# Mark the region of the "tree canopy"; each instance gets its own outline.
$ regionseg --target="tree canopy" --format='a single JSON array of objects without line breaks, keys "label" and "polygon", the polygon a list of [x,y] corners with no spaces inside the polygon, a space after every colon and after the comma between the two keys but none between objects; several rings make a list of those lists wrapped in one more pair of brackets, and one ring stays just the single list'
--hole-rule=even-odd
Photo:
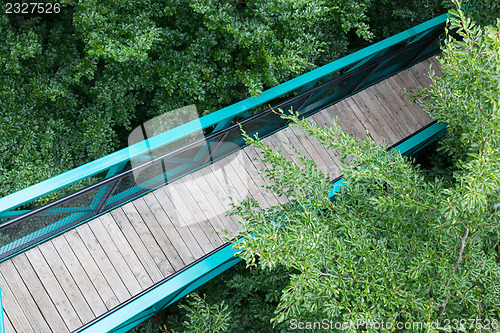
[{"label": "tree canopy", "polygon": [[[439,144],[440,154],[452,162],[446,173],[427,171],[393,150],[387,152],[368,137],[363,142],[344,133],[334,119],[332,128],[325,129],[292,115],[284,115],[343,158],[342,172],[347,183],[331,202],[327,196],[331,185],[328,176],[320,172],[313,163],[303,158],[304,169],[286,160],[280,152],[272,150],[260,141],[248,138],[249,142],[263,151],[264,160],[274,167],[264,172],[275,182],[272,190],[291,199],[287,204],[262,210],[251,198],[236,207],[234,213],[243,217],[247,233],[234,247],[245,250],[241,255],[248,265],[265,270],[284,267],[290,271],[290,282],[283,290],[272,322],[292,324],[291,320],[320,321],[325,318],[337,322],[437,322],[441,329],[452,326],[450,320],[457,320],[464,330],[480,327],[500,318],[500,104],[498,97],[500,58],[500,19],[492,26],[479,27],[461,11],[456,11],[450,25],[463,40],[458,42],[449,34],[441,59],[443,77],[432,75],[432,88],[419,90],[413,97],[438,121],[448,123],[448,134]],[[467,318],[479,318],[472,324]]]},{"label": "tree canopy", "polygon": [[[239,1],[217,0],[127,1],[61,0],[61,12],[52,14],[26,13],[6,13],[6,7],[0,13],[0,189],[0,197],[8,194],[125,147],[128,133],[144,121],[179,107],[196,104],[201,116],[246,98],[342,56],[367,40],[383,38],[394,32],[372,27],[388,24],[374,19],[384,13],[385,21],[402,15],[400,10],[408,1],[385,2],[381,7],[376,1],[320,0],[265,0]],[[393,24],[394,29],[400,31],[444,12],[439,0],[433,0],[424,10],[408,9],[405,18]]]}]

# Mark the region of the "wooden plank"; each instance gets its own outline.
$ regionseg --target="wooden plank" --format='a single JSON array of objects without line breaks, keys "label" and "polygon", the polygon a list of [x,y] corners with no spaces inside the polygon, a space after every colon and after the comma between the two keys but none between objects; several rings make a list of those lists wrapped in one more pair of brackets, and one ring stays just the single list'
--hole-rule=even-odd
[{"label": "wooden plank", "polygon": [[[234,178],[231,174],[235,172],[228,166],[226,167],[220,163],[215,163],[207,167],[200,170],[200,171],[208,182],[212,182],[215,186],[214,188],[219,188],[222,194],[219,193],[220,200],[224,201],[226,206],[231,210],[231,204],[237,204],[250,196],[241,189],[241,179],[238,177]],[[235,223],[235,233],[239,233],[241,227],[239,223]]]},{"label": "wooden plank", "polygon": [[[267,169],[269,170],[273,168],[272,167],[271,163],[264,161],[263,151],[260,149],[256,148],[252,146],[251,146],[244,147],[248,157],[253,161],[257,169],[261,171]],[[267,182],[270,180],[266,178]],[[280,145],[280,150],[282,150]],[[268,138],[264,139],[265,140]]]},{"label": "wooden plank", "polygon": [[358,140],[366,140],[366,129],[361,122],[356,116],[351,109],[344,100],[342,100],[335,104],[320,112],[328,116],[328,120],[324,126],[332,127],[331,119],[334,115],[338,115],[338,122],[344,132],[354,136]]},{"label": "wooden plank", "polygon": [[[181,212],[173,204],[168,194],[160,188],[153,192],[155,199],[160,204],[165,215],[154,213],[155,215],[163,218],[167,216],[171,223],[175,228],[175,234],[171,228],[168,232],[166,232],[169,237],[172,244],[175,244],[171,236],[177,234],[179,235],[185,244],[187,249],[191,252],[195,260],[206,254],[196,239],[195,235],[189,226],[187,226],[179,212]],[[169,227],[168,220],[165,225],[163,224],[164,220],[159,221],[162,227]],[[183,248],[179,247],[179,251]],[[200,229],[199,232],[203,232]],[[182,256],[180,252],[178,253]]]},{"label": "wooden plank", "polygon": [[[294,161],[299,167],[303,167],[302,162],[298,161],[298,155],[294,152],[292,147],[296,147],[297,142],[301,142],[302,146],[298,147],[305,152],[305,157],[315,162],[318,169],[325,174],[329,174],[331,179],[335,178],[335,174],[338,173],[338,167],[333,159],[329,154],[325,147],[324,147],[314,138],[307,136],[300,126],[293,125],[288,128],[288,135],[276,135],[276,133],[268,140],[269,144],[276,150],[282,151],[284,157],[288,160]],[[274,137],[281,141],[273,141]]]},{"label": "wooden plank", "polygon": [[224,169],[222,169],[220,164],[212,164],[203,169],[199,170],[203,175],[208,182],[214,184],[214,188],[217,188],[225,192],[219,198],[224,202],[226,207],[229,207],[229,210],[231,210],[231,205],[236,204],[241,201],[244,200],[238,189],[234,184]]},{"label": "wooden plank", "polygon": [[295,164],[301,168],[305,167],[299,159],[299,156],[296,151],[297,150],[304,155],[309,158],[311,158],[303,151],[305,150],[302,145],[296,146],[292,143],[287,135],[286,135],[281,131],[273,134],[273,136],[277,142],[277,146],[283,148],[283,153],[286,151],[287,155],[283,155],[288,159],[289,157]]},{"label": "wooden plank", "polygon": [[389,84],[387,80],[383,80],[374,86],[375,94],[381,103],[387,108],[392,107],[401,119],[406,129],[410,133],[412,133],[422,126],[418,125],[419,121],[414,117],[413,112],[407,112],[401,97],[397,94]]},{"label": "wooden plank", "polygon": [[[224,163],[221,161],[210,166],[213,172],[215,172],[217,176],[221,177],[222,176],[229,180],[228,184],[232,184],[234,186],[229,189],[238,194],[236,197],[241,201],[251,198],[252,194],[249,190],[248,186],[251,182],[246,178],[246,173],[244,173],[244,178],[240,177],[240,171],[243,172],[241,165],[233,160],[232,163]],[[263,204],[267,202],[262,195],[258,192],[256,192],[257,197],[254,198]],[[235,153],[231,154],[231,158],[234,158]]]},{"label": "wooden plank", "polygon": [[309,155],[312,160],[319,166],[325,166],[333,162],[329,156],[321,153],[325,149],[319,149],[311,142],[316,140],[315,139],[306,135],[302,128],[297,125],[292,125],[288,127],[289,131],[289,135],[293,135],[296,140],[300,142]]},{"label": "wooden plank", "polygon": [[269,203],[261,192],[248,175],[245,169],[241,163],[238,163],[238,160],[233,161],[233,163],[228,163],[223,166],[225,168],[220,170],[229,178],[235,188],[239,193],[242,201],[252,197],[260,203],[262,207],[269,207]]},{"label": "wooden plank", "polygon": [[[362,98],[358,95],[363,94],[363,91],[357,93],[351,101],[359,108],[360,112],[367,116],[371,125],[375,128],[377,133],[387,142],[392,142],[398,138],[384,119],[380,119],[380,115],[373,113],[369,106],[365,104],[364,98]],[[354,110],[353,104],[349,104],[353,110]],[[357,113],[358,117],[359,119],[359,115]]]},{"label": "wooden plank", "polygon": [[[137,255],[149,273],[154,283],[159,281],[175,272],[175,270],[170,263],[147,227],[139,214],[131,203],[129,203],[110,212],[122,232],[131,245],[132,244]],[[126,212],[121,208],[127,206]],[[160,227],[162,236],[166,237]],[[140,229],[138,230],[134,227],[136,226]],[[161,237],[161,234],[156,237]]]},{"label": "wooden plank", "polygon": [[232,165],[234,170],[243,181],[247,184],[247,188],[250,195],[254,198],[261,201],[263,203],[262,208],[266,208],[272,206],[277,200],[272,194],[264,188],[260,186],[256,180],[251,174],[249,169],[253,169],[256,174],[253,163],[246,160],[241,156],[246,155],[243,151],[239,151],[236,153],[234,153],[235,163]]},{"label": "wooden plank", "polygon": [[122,231],[119,227],[113,214],[105,214],[100,217],[104,227],[112,239],[114,243],[135,276],[141,285],[142,288],[147,288],[152,285],[154,281],[152,275],[160,280],[162,276],[157,267],[148,253],[149,259],[143,258],[138,255],[138,248],[144,243],[140,242],[129,243],[129,240],[124,235]]},{"label": "wooden plank", "polygon": [[[132,220],[134,226],[141,236],[147,244],[151,244],[152,248],[157,248],[153,245],[155,241],[163,254],[159,253],[155,254],[156,260],[164,260],[161,258],[166,258],[175,271],[179,270],[191,262],[195,260],[194,254],[190,250],[184,240],[185,235],[181,235],[177,230],[154,195],[149,194],[133,202],[133,207],[122,207],[127,214],[134,208],[140,216],[146,227],[137,224],[138,220]],[[201,248],[198,247],[201,254],[202,252]],[[146,228],[150,230],[149,234]]]},{"label": "wooden plank", "polygon": [[385,118],[396,135],[397,135],[398,141],[402,139],[411,134],[406,128],[404,124],[402,124],[402,120],[395,111],[393,107],[386,108],[380,101],[377,97],[372,87],[366,89],[366,97],[370,99],[372,107],[378,110],[379,114],[384,118]]},{"label": "wooden plank", "polygon": [[209,165],[199,171],[204,175],[207,180],[209,176],[210,177],[215,177],[218,181],[220,185],[224,188],[228,196],[223,200],[227,200],[229,205],[230,202],[234,204],[245,199],[248,196],[238,188],[233,181],[229,176],[226,170],[222,168],[221,164],[216,164]]},{"label": "wooden plank", "polygon": [[[42,314],[38,308],[25,284],[11,261],[9,260],[2,263],[0,270],[3,277],[4,281],[8,281],[8,288],[14,291],[14,296],[16,299],[19,306],[35,332],[49,332],[51,331]],[[7,287],[2,283],[2,288]],[[10,307],[10,304],[4,304]]]},{"label": "wooden plank", "polygon": [[[168,190],[176,192],[175,199],[176,205],[180,203],[184,203],[186,207],[189,207],[190,217],[190,223],[194,223],[199,226],[211,244],[210,250],[204,249],[208,252],[218,247],[223,244],[223,242],[216,231],[217,226],[212,225],[205,214],[201,209],[197,200],[193,196],[190,190],[186,185],[185,177],[184,177],[168,187]],[[180,211],[184,214],[188,212],[181,209]]]},{"label": "wooden plank", "polygon": [[[67,268],[86,300],[93,312],[95,317],[100,315],[107,311],[107,307],[93,284],[86,271],[82,266],[80,262],[65,238],[63,237],[56,237],[51,242]],[[92,258],[87,257],[87,259],[93,262]],[[82,259],[86,257],[79,257]]]},{"label": "wooden plank", "polygon": [[[242,151],[242,153],[237,155],[243,165],[247,166],[246,168],[248,175],[254,182],[271,206],[278,205],[279,201],[275,193],[270,190],[266,187],[268,184],[263,176],[259,171],[255,165],[250,159],[245,151]],[[273,138],[271,136],[267,138]]]},{"label": "wooden plank", "polygon": [[[307,135],[305,131],[301,127],[295,126],[290,126],[290,128],[295,135],[304,145],[308,151],[312,152],[311,156],[317,154],[321,158],[320,163],[322,160],[325,166],[323,172],[333,174],[338,168],[337,162],[335,159],[333,152],[329,152],[327,148],[320,143],[317,139],[311,136]],[[319,163],[318,166],[322,166]]]},{"label": "wooden plank", "polygon": [[[210,187],[201,173],[197,172],[194,174],[190,174],[185,177],[189,185],[189,188],[194,198],[195,198],[203,212],[209,216],[206,216],[216,224],[217,231],[221,238],[225,237],[227,232],[229,237],[235,236],[232,233],[234,229],[234,223],[232,219],[226,216],[225,217],[226,210],[221,204],[214,189]],[[205,186],[205,192],[203,189]]]},{"label": "wooden plank", "polygon": [[[200,182],[200,189],[208,199],[210,197],[217,200],[212,200],[213,207],[218,211],[222,211],[227,212],[231,211],[230,201],[228,198],[231,194],[227,192],[227,187],[225,184],[221,184],[217,178],[212,172],[203,169],[198,171],[202,177],[196,179]],[[242,229],[237,220],[238,220],[236,216],[228,216],[225,221],[225,225],[227,226],[230,237],[237,235]]]},{"label": "wooden plank", "polygon": [[106,254],[105,249],[104,249],[87,224],[83,224],[76,229],[78,235],[93,258],[96,264],[108,282],[112,287],[113,291],[120,303],[121,303],[130,298],[132,294],[128,289],[115,268]]},{"label": "wooden plank", "polygon": [[4,310],[17,332],[35,332],[31,325],[28,319],[23,312],[21,307],[18,303],[14,295],[2,275],[0,273],[0,278],[1,294]]},{"label": "wooden plank", "polygon": [[356,94],[354,100],[357,105],[365,112],[368,112],[373,114],[376,121],[382,128],[386,134],[385,138],[392,143],[397,142],[402,137],[402,133],[400,133],[399,128],[393,124],[392,119],[389,122],[387,113],[382,110],[376,102],[371,99],[366,90],[363,90]]},{"label": "wooden plank", "polygon": [[252,181],[244,169],[243,165],[239,163],[229,163],[225,165],[221,165],[220,162],[209,166],[210,171],[204,170],[200,172],[211,172],[218,180],[221,185],[225,188],[227,192],[231,191],[230,195],[233,199],[233,203],[237,204],[242,201],[252,197],[263,207],[268,207],[269,203],[254,183],[252,187],[248,186],[254,182]]},{"label": "wooden plank", "polygon": [[429,123],[432,119],[426,112],[422,110],[422,107],[416,104],[410,102],[408,97],[401,87],[405,85],[404,81],[402,76],[398,75],[391,78],[386,81],[393,87],[394,92],[397,92],[401,96],[401,100],[402,106],[411,112],[421,125],[420,127],[422,127]]},{"label": "wooden plank", "polygon": [[[194,242],[187,243],[189,247],[196,247],[197,243],[201,248],[204,254],[210,252],[214,247],[200,225],[203,221],[197,221],[193,215],[190,207],[188,207],[177,190],[175,186],[172,186],[173,182],[169,186],[160,188],[154,192],[160,202],[168,200],[171,204],[170,209],[163,209],[170,212],[169,216],[177,214],[177,223],[181,223],[175,227],[181,230],[187,230],[183,231],[187,233],[188,229],[192,234],[194,238]],[[161,193],[163,194],[163,198],[158,197]]]},{"label": "wooden plank", "polygon": [[66,325],[56,307],[39,279],[25,254],[23,253],[10,259],[16,268],[28,289],[30,294],[33,298],[42,314],[50,327],[52,332],[68,332],[69,330]]},{"label": "wooden plank", "polygon": [[[288,143],[285,147],[284,143],[279,140],[275,134],[272,135],[261,140],[263,144],[267,145],[275,151],[280,151],[282,155],[285,159],[289,161],[293,161],[296,163],[300,163],[299,165],[302,165],[294,151],[291,149],[291,144]],[[260,149],[254,148],[252,146],[255,155],[258,160],[263,156]],[[269,170],[273,167],[269,164],[263,167]]]},{"label": "wooden plank", "polygon": [[415,77],[409,69],[399,73],[394,79],[399,80],[400,84],[400,86],[399,90],[401,91],[405,88],[408,90],[415,90],[420,88],[423,87],[422,83]]},{"label": "wooden plank", "polygon": [[10,321],[10,320],[4,310],[3,313],[4,323],[5,333],[14,333],[16,332],[14,328],[14,327]]},{"label": "wooden plank", "polygon": [[83,324],[73,306],[61,287],[58,281],[54,275],[44,257],[40,251],[39,247],[36,247],[26,252],[25,252],[28,259],[45,289],[54,303],[66,325],[70,331],[79,327]]},{"label": "wooden plank", "polygon": [[387,137],[384,131],[378,123],[373,117],[373,116],[370,112],[364,113],[355,102],[353,98],[349,98],[344,101],[347,106],[351,109],[353,113],[363,126],[369,132],[375,143],[379,144],[383,144]]},{"label": "wooden plank", "polygon": [[[332,120],[337,118],[337,123],[345,133],[352,135],[353,132],[357,132],[353,124],[358,124],[362,131],[366,132],[366,131],[358,119],[354,117],[352,120],[348,121],[344,115],[342,118],[338,117],[339,110],[336,105],[334,105],[322,111],[322,115],[318,115],[317,120],[319,122],[323,122],[325,127],[326,128],[332,126]],[[330,149],[332,157],[336,164],[336,168],[332,168],[331,177],[330,179],[333,180],[340,176],[342,171],[342,167],[349,166],[351,161],[352,157],[348,157],[342,162],[340,158],[341,151]],[[350,111],[350,108],[346,105],[342,104],[341,106]],[[338,139],[334,135],[334,136],[330,139],[334,141]],[[344,114],[352,112],[341,111]],[[361,139],[366,140],[366,136]],[[362,134],[357,134],[360,136]]]},{"label": "wooden plank", "polygon": [[[252,194],[248,188],[248,178],[246,181],[242,181],[237,171],[233,170],[231,163],[222,166],[221,163],[216,163],[200,170],[200,172],[204,175],[206,179],[216,179],[221,187],[226,191],[226,196],[221,197],[221,200],[225,200],[229,206],[230,203],[237,205],[241,202],[250,198]],[[267,207],[268,203],[259,191],[254,192],[256,202],[257,200],[262,207]],[[236,226],[243,229],[246,228],[238,223]],[[241,218],[240,222],[244,222]]]},{"label": "wooden plank", "polygon": [[315,158],[307,149],[305,145],[293,134],[293,132],[290,127],[287,127],[277,133],[279,138],[279,136],[285,136],[292,145],[299,150],[299,152],[307,158],[311,160],[314,160]]},{"label": "wooden plank", "polygon": [[335,160],[332,158],[333,152],[331,156],[324,146],[323,146],[313,137],[308,136],[303,129],[297,126],[290,126],[291,130],[293,133],[300,141],[308,151],[310,155],[315,157],[315,161],[317,166],[319,170],[325,174],[329,174],[331,179],[334,179],[335,170],[339,170]]},{"label": "wooden plank", "polygon": [[[304,168],[304,164],[299,160],[299,155],[296,153],[294,145],[290,142],[290,138],[288,136],[276,135],[278,133],[274,133],[273,135],[262,140],[262,144],[263,143],[267,145],[276,152],[280,151],[282,156],[288,161],[295,163],[299,168]],[[269,164],[268,169],[273,168]],[[259,156],[261,154],[255,153]],[[309,159],[311,157],[306,157]],[[270,182],[266,179],[268,183]],[[324,168],[324,165],[321,166]]]},{"label": "wooden plank", "polygon": [[58,282],[72,306],[75,310],[82,323],[88,322],[95,318],[95,316],[78,286],[75,282],[56,250],[52,242],[46,242],[38,245],[38,247],[52,271],[53,275]]},{"label": "wooden plank", "polygon": [[[130,295],[119,278],[112,280],[107,280],[105,276],[97,264],[89,251],[80,237],[77,231],[74,229],[63,234],[64,237],[78,257],[83,269],[88,275],[92,283],[108,310],[119,304],[120,302],[115,294],[114,289],[120,294],[120,291],[123,290],[125,295]],[[124,301],[128,296],[123,296]],[[114,275],[108,277],[112,279]]]},{"label": "wooden plank", "polygon": [[401,84],[404,84],[400,76],[396,76],[390,80],[386,80],[388,86],[392,88],[390,92],[390,96],[395,96],[392,104],[396,104],[411,118],[416,120],[416,128],[417,130],[421,128],[432,120],[429,115],[425,112],[421,106],[415,103],[412,103],[408,94],[401,88]]},{"label": "wooden plank", "polygon": [[87,223],[94,235],[97,239],[123,282],[127,288],[131,295],[136,295],[144,289],[151,285],[151,281],[148,285],[146,275],[142,272],[136,275],[137,271],[136,270],[132,271],[126,260],[133,256],[131,253],[127,253],[127,249],[121,248],[122,243],[115,244],[114,240],[116,236],[111,237],[104,226],[106,224],[110,221],[106,219],[103,220],[101,216]]},{"label": "wooden plank", "polygon": [[403,90],[400,85],[404,84],[400,76],[397,75],[383,81],[383,84],[386,84],[390,95],[394,97],[396,103],[420,124],[420,128],[422,125],[422,115],[425,113],[419,105],[410,102],[409,97]]},{"label": "wooden plank", "polygon": [[417,64],[407,69],[406,71],[409,75],[413,75],[415,79],[421,86],[425,88],[429,88],[431,81],[428,77],[431,63],[430,61],[425,61],[423,62],[417,63]]},{"label": "wooden plank", "polygon": [[228,229],[237,232],[240,230],[237,224],[237,220],[235,216],[225,216],[232,208],[229,204],[229,201],[225,199],[230,196],[225,187],[221,185],[217,179],[213,174],[209,173],[205,173],[201,170],[196,171],[196,179],[191,174],[192,179],[195,179],[199,186],[198,187],[207,199],[208,200],[213,203],[213,208],[218,212],[224,212],[224,218],[222,215],[221,218]]}]

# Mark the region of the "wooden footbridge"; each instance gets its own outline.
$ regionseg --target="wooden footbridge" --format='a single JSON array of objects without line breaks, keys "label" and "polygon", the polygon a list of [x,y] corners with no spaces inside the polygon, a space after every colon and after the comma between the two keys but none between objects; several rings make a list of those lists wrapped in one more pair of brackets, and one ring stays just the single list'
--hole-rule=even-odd
[{"label": "wooden footbridge", "polygon": [[[294,109],[323,127],[329,126],[334,116],[345,131],[361,138],[368,132],[376,142],[393,144],[404,153],[411,154],[440,135],[444,127],[435,123],[419,106],[410,103],[404,90],[430,85],[426,75],[430,65],[439,74],[439,63],[431,56],[438,52],[446,17],[442,16],[264,92],[259,98],[246,100],[195,121],[180,126],[123,150],[1,199],[0,210],[2,241],[0,251],[0,282],[5,332],[124,332],[238,262],[225,238],[237,236],[242,229],[236,218],[224,215],[230,208],[228,196],[237,201],[253,196],[263,208],[285,202],[286,198],[277,196],[264,187],[270,183],[260,172],[269,167],[259,160],[259,150],[245,146],[240,134],[239,122],[248,133],[259,133],[264,143],[282,151],[285,157],[300,164],[294,150],[315,161],[321,170],[330,174],[333,182],[339,175],[338,162],[332,153],[298,128],[289,126],[265,105]],[[62,191],[67,196],[37,207],[37,199]],[[201,129],[203,140],[192,138],[181,145],[171,145]],[[95,178],[94,184],[71,192],[75,183]],[[142,161],[137,167],[130,160]]]}]

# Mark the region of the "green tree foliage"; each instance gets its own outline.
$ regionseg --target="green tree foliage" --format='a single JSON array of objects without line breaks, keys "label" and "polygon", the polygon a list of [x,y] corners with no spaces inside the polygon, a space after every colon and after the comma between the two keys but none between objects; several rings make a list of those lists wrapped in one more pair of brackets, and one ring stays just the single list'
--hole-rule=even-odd
[{"label": "green tree foliage", "polygon": [[[241,253],[248,265],[268,269],[278,266],[294,271],[275,311],[273,324],[286,323],[292,318],[313,321],[325,318],[341,322],[352,320],[403,322],[441,320],[440,325],[446,325],[445,319],[462,319],[475,318],[500,320],[500,103],[498,98],[500,79],[500,20],[493,26],[479,27],[460,10],[451,21],[451,28],[458,28],[462,43],[449,36],[440,60],[444,74],[442,78],[431,76],[434,82],[431,88],[422,90],[416,96],[435,119],[449,123],[449,135],[440,143],[442,152],[451,156],[455,164],[451,180],[425,177],[420,167],[393,150],[387,153],[367,136],[366,141],[359,141],[343,132],[334,120],[332,128],[322,129],[307,120],[298,120],[295,116],[283,115],[302,127],[323,144],[334,149],[341,158],[344,178],[348,183],[331,203],[326,195],[331,187],[328,176],[318,171],[314,163],[302,157],[303,169],[285,159],[282,154],[253,139],[247,139],[263,151],[264,159],[275,168],[265,171],[274,182],[272,190],[291,199],[287,204],[262,210],[255,201],[249,200],[236,207],[234,213],[244,217],[247,234],[235,247],[247,250]],[[469,331],[471,323],[467,322],[464,327]]]},{"label": "green tree foliage", "polygon": [[[500,0],[463,0],[459,2],[466,14],[471,16],[474,20],[476,22],[481,25],[495,25],[497,17],[500,15]],[[449,8],[452,8],[454,3],[457,2],[454,0],[444,0],[443,4]]]},{"label": "green tree foliage", "polygon": [[[373,5],[369,7],[367,14],[370,19],[371,30],[377,39],[383,39],[393,35],[403,30],[408,29],[417,24],[431,19],[443,13],[443,8],[455,8],[454,0],[444,0],[440,1],[428,0],[423,0],[416,2],[404,0],[381,0],[378,5]],[[461,0],[460,5],[464,11],[474,19],[479,25],[490,25],[495,23],[500,11],[500,0]],[[386,23],[391,21],[391,25]]]},{"label": "green tree foliage", "polygon": [[192,299],[186,298],[169,307],[158,316],[164,319],[162,325],[158,319],[146,321],[131,331],[136,333],[155,332],[207,332],[208,322],[215,323],[214,317],[218,317],[219,327],[224,326],[223,333],[284,333],[289,331],[287,325],[278,325],[274,328],[270,324],[274,310],[278,304],[282,290],[289,282],[289,271],[280,265],[270,270],[247,269],[245,263],[241,262],[229,270],[214,278],[191,294]]},{"label": "green tree foliage", "polygon": [[[271,270],[246,269],[244,263],[240,263],[201,287],[195,292],[197,299],[201,298],[199,294],[204,295],[204,302],[195,306],[185,307],[191,303],[180,300],[180,307],[185,311],[180,311],[176,316],[172,316],[171,324],[174,331],[186,333],[193,331],[195,327],[201,332],[205,332],[203,324],[193,318],[203,317],[208,306],[212,309],[223,302],[228,306],[223,312],[228,315],[227,320],[228,325],[223,332],[240,333],[259,333],[264,332],[275,333],[288,332],[286,325],[279,325],[271,327],[270,322],[281,295],[281,291],[289,282],[288,271],[279,265]],[[189,326],[191,330],[184,330]],[[201,324],[196,327],[195,323]]]},{"label": "green tree foliage", "polygon": [[242,1],[216,0],[129,1],[61,0],[61,12],[56,14],[7,14],[4,7],[0,12],[0,140],[0,196],[6,195],[100,157],[126,145],[126,138],[131,129],[146,120],[180,107],[195,104],[203,115],[252,95],[257,95],[265,89],[346,54],[352,41],[373,38],[368,11],[379,2],[368,0],[357,1],[343,0],[260,0]]},{"label": "green tree foliage", "polygon": [[[443,13],[443,8],[452,8],[451,3],[446,6],[442,5],[441,1],[429,0],[423,0],[416,2],[404,0],[380,0],[378,6],[371,6],[368,12],[370,19],[370,25],[375,36],[379,39],[383,39],[410,28],[421,22],[429,20]],[[391,22],[390,25],[386,23]]]},{"label": "green tree foliage", "polygon": [[[181,304],[180,308],[186,311],[186,315],[189,320],[184,321],[184,333],[199,333],[203,332],[210,333],[219,333],[226,332],[230,325],[231,317],[231,312],[228,308],[228,305],[223,301],[219,304],[212,306],[203,298],[196,293],[188,294],[187,304]],[[174,330],[173,333],[178,332]]]}]

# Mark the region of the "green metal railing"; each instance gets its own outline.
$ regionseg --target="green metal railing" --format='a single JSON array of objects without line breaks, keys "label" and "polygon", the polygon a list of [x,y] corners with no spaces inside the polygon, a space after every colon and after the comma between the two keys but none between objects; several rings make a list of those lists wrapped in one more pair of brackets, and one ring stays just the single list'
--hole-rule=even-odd
[{"label": "green metal railing", "polygon": [[[257,132],[261,138],[271,134],[286,126],[288,122],[271,111],[277,108],[292,109],[302,116],[308,116],[328,106],[386,78],[438,52],[444,33],[444,26],[447,18],[445,14],[310,72],[265,91],[259,97],[247,99],[153,137],[10,195],[0,198],[0,219],[6,219],[0,226],[0,260],[3,260],[134,199],[152,190],[215,161],[245,145],[239,126],[251,135]],[[31,205],[53,192],[66,190],[77,183],[105,173],[105,179],[46,205],[23,210],[23,206]],[[206,137],[177,148],[176,142],[200,131],[200,127]],[[149,159],[151,155],[159,156],[134,169],[130,167],[130,160]],[[134,172],[140,170],[141,178],[134,177]]]}]

